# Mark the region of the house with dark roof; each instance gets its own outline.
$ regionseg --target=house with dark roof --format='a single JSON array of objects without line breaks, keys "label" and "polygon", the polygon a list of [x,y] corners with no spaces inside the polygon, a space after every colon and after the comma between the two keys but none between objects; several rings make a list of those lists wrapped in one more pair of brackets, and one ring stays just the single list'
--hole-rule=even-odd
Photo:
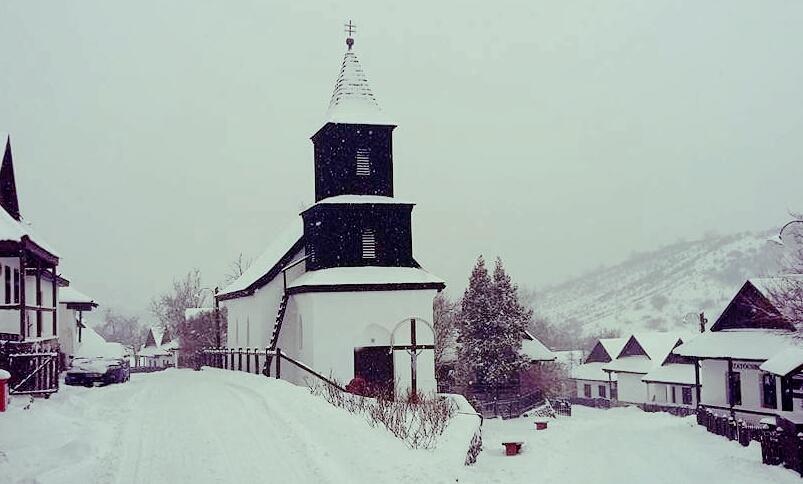
[{"label": "house with dark roof", "polygon": [[59,283],[57,268],[59,261],[59,255],[41,239],[23,219],[18,201],[10,136],[6,135],[1,137],[5,145],[0,174],[0,249],[0,339],[14,343],[34,343],[42,349],[58,350],[57,294]]},{"label": "house with dark roof", "polygon": [[618,394],[616,374],[603,371],[603,366],[618,356],[626,342],[628,338],[605,338],[597,341],[582,364],[571,369],[570,375],[576,386],[576,398],[581,399],[591,399],[616,400]]},{"label": "house with dark roof", "polygon": [[748,279],[739,289],[708,332],[702,334],[677,348],[674,353],[691,358],[695,361],[700,406],[722,415],[727,415],[750,422],[757,422],[763,419],[781,417],[797,424],[803,423],[803,341],[800,334],[801,323],[780,295],[790,290],[803,294],[803,276],[796,275]]},{"label": "house with dark roof", "polygon": [[149,328],[145,342],[136,354],[136,367],[159,368],[178,367],[178,342],[172,339],[169,331],[165,328],[158,326],[154,326]]},{"label": "house with dark roof", "polygon": [[[673,349],[683,342],[679,334],[658,332],[654,333],[640,333],[634,334],[628,338],[618,355],[610,362],[603,364],[602,370],[612,376],[616,374],[618,401],[625,403],[645,404],[650,403],[658,404],[665,403],[665,399],[658,396],[655,389],[651,392],[649,386],[649,375],[667,364],[682,364],[678,361],[674,361],[670,356]],[[664,385],[672,382],[666,381],[658,382],[652,381]]]},{"label": "house with dark roof", "polygon": [[58,337],[61,350],[65,357],[65,363],[69,362],[75,354],[76,349],[83,340],[83,334],[86,327],[84,320],[84,313],[97,308],[98,304],[89,296],[79,291],[72,286],[59,287],[58,300],[59,304],[58,311]]}]

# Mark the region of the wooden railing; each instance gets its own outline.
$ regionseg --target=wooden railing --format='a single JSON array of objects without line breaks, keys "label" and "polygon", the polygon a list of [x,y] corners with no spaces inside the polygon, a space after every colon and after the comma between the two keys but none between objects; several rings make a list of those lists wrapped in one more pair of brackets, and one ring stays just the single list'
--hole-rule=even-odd
[{"label": "wooden railing", "polygon": [[264,375],[270,377],[272,367],[275,371],[273,373],[277,379],[281,378],[282,359],[314,377],[342,391],[346,390],[334,381],[311,368],[307,365],[283,353],[279,347],[274,350],[269,349],[245,348],[208,348],[201,351],[201,359],[202,365],[216,368]]}]

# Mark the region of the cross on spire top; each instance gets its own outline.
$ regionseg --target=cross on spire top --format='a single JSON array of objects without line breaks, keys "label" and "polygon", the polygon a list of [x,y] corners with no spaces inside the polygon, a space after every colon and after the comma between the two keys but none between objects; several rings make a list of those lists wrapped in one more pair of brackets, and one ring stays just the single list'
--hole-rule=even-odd
[{"label": "cross on spire top", "polygon": [[350,51],[354,43],[353,35],[356,31],[356,26],[350,19],[347,24],[343,25],[346,27],[345,31],[348,35],[346,43]]}]

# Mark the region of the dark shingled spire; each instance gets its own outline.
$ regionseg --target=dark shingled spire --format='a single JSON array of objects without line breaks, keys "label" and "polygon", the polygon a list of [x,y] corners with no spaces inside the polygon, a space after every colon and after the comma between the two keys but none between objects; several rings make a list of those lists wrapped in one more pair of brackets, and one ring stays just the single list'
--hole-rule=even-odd
[{"label": "dark shingled spire", "polygon": [[18,221],[21,219],[17,194],[15,180],[10,142],[10,136],[8,136],[6,143],[2,164],[0,167],[0,204],[12,217]]}]

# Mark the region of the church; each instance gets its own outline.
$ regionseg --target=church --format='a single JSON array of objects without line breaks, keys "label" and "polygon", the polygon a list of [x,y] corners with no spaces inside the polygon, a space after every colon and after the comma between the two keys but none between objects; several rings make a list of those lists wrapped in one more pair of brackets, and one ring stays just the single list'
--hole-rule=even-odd
[{"label": "church", "polygon": [[[324,375],[331,376],[344,384],[358,376],[373,387],[403,392],[435,392],[433,297],[446,286],[444,281],[423,269],[414,257],[411,226],[414,203],[394,198],[392,134],[396,126],[381,110],[354,51],[354,40],[350,34],[346,41],[347,47],[323,125],[311,138],[314,147],[315,203],[302,212],[242,275],[216,296],[221,308],[225,308],[228,316],[227,345],[231,348],[274,348]],[[302,385],[310,375],[290,365],[282,366],[282,378]]]}]

